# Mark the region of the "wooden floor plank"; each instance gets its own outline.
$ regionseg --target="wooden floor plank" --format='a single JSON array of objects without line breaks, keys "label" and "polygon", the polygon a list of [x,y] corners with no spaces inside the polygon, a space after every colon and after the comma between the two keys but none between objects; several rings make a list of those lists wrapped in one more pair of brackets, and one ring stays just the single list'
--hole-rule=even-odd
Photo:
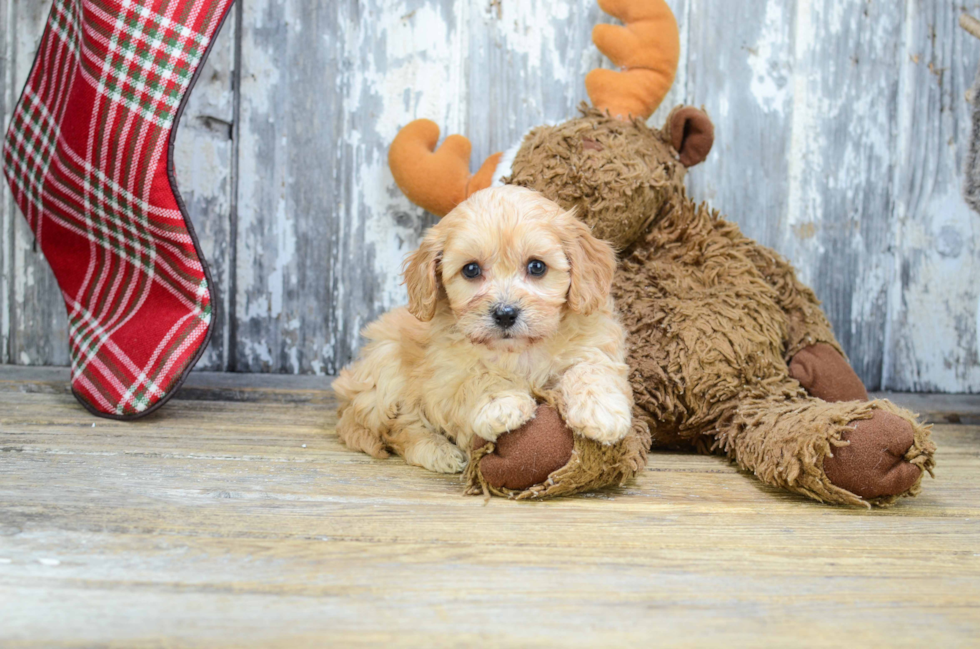
[{"label": "wooden floor plank", "polygon": [[458,477],[433,475],[392,458],[381,462],[347,450],[336,439],[333,397],[318,384],[261,382],[222,377],[138,423],[93,419],[47,377],[21,390],[14,371],[0,368],[0,645],[7,646],[231,646],[246,643],[273,646],[373,645],[434,646],[511,645],[529,646],[694,645],[706,644],[839,646],[843,644],[974,646],[980,631],[980,426],[968,424],[976,398],[937,399],[932,411],[946,415],[933,431],[939,448],[936,480],[927,479],[923,494],[888,510],[868,511],[829,507],[764,487],[720,457],[656,452],[638,480],[619,488],[540,504],[462,496]]}]

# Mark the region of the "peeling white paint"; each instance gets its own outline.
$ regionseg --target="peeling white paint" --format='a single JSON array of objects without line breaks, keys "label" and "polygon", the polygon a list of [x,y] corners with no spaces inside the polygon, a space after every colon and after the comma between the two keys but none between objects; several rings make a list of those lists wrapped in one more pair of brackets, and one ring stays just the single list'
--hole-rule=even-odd
[{"label": "peeling white paint", "polygon": [[243,40],[243,49],[248,48],[248,72],[242,76],[242,93],[250,99],[243,107],[260,114],[271,115],[271,106],[277,97],[275,90],[280,78],[281,70],[274,57],[275,52],[271,52],[256,41],[256,30],[263,27],[261,19],[267,12],[270,5],[270,0],[252,0],[242,6],[244,12],[243,23],[249,26],[241,36]]},{"label": "peeling white paint", "polygon": [[[462,84],[461,71],[453,71],[454,63],[460,56],[458,48],[461,44],[456,30],[452,30],[432,5],[424,5],[412,12],[404,2],[386,4],[377,16],[377,21],[369,31],[354,24],[346,26],[345,37],[353,48],[365,54],[357,73],[350,79],[351,87],[348,98],[348,111],[362,110],[365,96],[370,96],[379,109],[373,131],[384,142],[390,142],[405,123],[416,117],[426,117],[437,121],[443,129],[460,127],[460,99],[457,88]],[[383,43],[384,55],[380,61],[375,55],[378,45],[375,39]],[[447,69],[451,71],[447,80]]]},{"label": "peeling white paint", "polygon": [[[796,68],[793,77],[793,105],[788,166],[789,183],[787,217],[786,221],[789,231],[795,225],[814,220],[814,215],[823,212],[819,194],[807,191],[805,174],[809,173],[813,159],[809,152],[819,150],[822,143],[816,117],[819,108],[814,105],[820,98],[810,88],[811,80],[804,69]],[[806,60],[814,46],[814,26],[812,20],[812,0],[799,0],[797,4],[797,24],[795,32],[794,58],[797,63]],[[800,268],[801,279],[809,281],[808,268]],[[792,243],[787,247],[796,248]]]},{"label": "peeling white paint", "polygon": [[[906,316],[903,335],[908,352],[902,360],[914,363],[914,369],[892,366],[892,379],[898,388],[955,392],[962,390],[964,385],[980,385],[980,365],[976,364],[980,341],[980,306],[975,310],[972,305],[980,302],[980,249],[977,244],[980,240],[980,218],[969,209],[960,197],[957,184],[949,182],[944,193],[935,195],[924,208],[919,219],[906,229],[908,236],[903,243],[904,257],[914,264],[914,271],[902,294]],[[945,247],[941,237],[943,230],[974,233],[962,246]]]},{"label": "peeling white paint", "polygon": [[[365,238],[375,246],[375,271],[381,282],[381,298],[385,309],[407,302],[407,294],[401,278],[401,266],[405,256],[416,247],[419,235],[415,229],[397,225],[394,218],[396,212],[411,209],[400,200],[391,198],[387,192],[366,192],[361,195],[366,213],[372,216],[365,221]],[[389,186],[395,184],[388,168],[386,156],[377,155],[360,166],[359,181],[366,187]],[[355,207],[359,207],[361,203],[355,203]],[[359,210],[354,213],[363,213]]]},{"label": "peeling white paint", "polygon": [[754,47],[750,49],[748,63],[752,71],[750,90],[758,103],[767,112],[785,113],[789,97],[789,78],[791,67],[785,56],[790,50],[790,45],[787,41],[788,32],[785,28],[786,22],[784,15],[785,2],[781,0],[769,0],[766,6],[765,16],[759,36]]},{"label": "peeling white paint", "polygon": [[558,86],[582,81],[576,66],[570,67],[561,57],[555,46],[556,30],[561,29],[565,26],[569,17],[570,8],[568,3],[524,2],[508,2],[503,4],[502,17],[497,28],[502,40],[502,44],[509,52],[526,57],[527,65],[521,72],[529,76],[539,75],[546,69]]},{"label": "peeling white paint", "polygon": [[[887,20],[868,20],[863,9],[882,12],[878,2],[859,7],[849,0],[754,0],[734,24],[731,11],[706,13],[703,3],[669,0],[681,24],[682,59],[674,88],[649,122],[658,128],[676,103],[708,104],[719,127],[717,145],[707,164],[692,172],[700,194],[749,230],[765,222],[776,245],[794,261],[804,282],[820,281],[832,254],[849,263],[850,275],[838,279],[847,298],[824,294],[851,318],[836,323],[839,331],[867,340],[876,334],[866,329],[886,300],[884,377],[897,387],[980,391],[977,349],[980,339],[980,216],[967,212],[959,199],[954,127],[967,124],[961,100],[923,114],[923,102],[962,95],[959,85],[972,79],[975,43],[955,40],[955,8],[935,0],[905,0]],[[308,3],[297,0],[249,0],[244,6],[242,98],[238,208],[238,267],[217,280],[236,287],[239,354],[263,370],[333,372],[374,312],[406,301],[399,273],[402,260],[422,235],[423,214],[399,193],[387,168],[386,149],[400,127],[419,116],[434,119],[446,135],[459,132],[474,139],[473,164],[530,126],[569,117],[584,92],[584,75],[595,66],[611,67],[589,42],[594,17],[606,22],[591,0],[557,3],[502,1],[499,16],[494,5],[444,0],[366,0],[356,3],[322,3],[312,21]],[[50,322],[50,304],[58,301],[18,213],[3,211],[3,232],[15,232],[12,258],[4,255],[0,285],[0,343],[12,362],[51,363],[51,342],[65,335]],[[197,228],[206,249],[228,253],[219,222],[231,209],[230,141],[224,139],[222,123],[190,119],[177,143],[178,174],[185,196],[207,215]],[[24,81],[43,21],[44,7],[15,0],[17,20],[6,55],[18,63],[2,82],[9,98]],[[315,295],[295,296],[305,249],[324,255],[335,277],[356,277]],[[195,90],[195,110],[225,120],[231,118],[230,60],[215,69],[226,76]],[[336,101],[344,124],[337,142],[316,135],[330,116],[317,101]],[[750,183],[780,187],[765,201],[766,216],[752,212]],[[726,56],[709,58],[689,46],[718,33]],[[877,213],[866,197],[891,184],[893,212]],[[319,205],[308,174],[320,173],[320,161],[333,171],[322,176],[323,197]],[[878,65],[880,80],[851,73],[862,65]],[[719,84],[698,85],[708,70],[725,72]],[[897,98],[881,91],[896,74],[902,74]],[[867,227],[869,218],[886,224],[890,239]],[[867,91],[838,82],[856,79],[873,79]],[[306,229],[320,217],[333,225],[311,233]],[[931,59],[930,29],[938,30],[935,60]],[[849,58],[856,51],[872,52],[871,62]],[[8,348],[11,338],[34,342]],[[928,73],[930,61],[943,75]]]},{"label": "peeling white paint", "polygon": [[[373,272],[380,285],[375,309],[386,309],[407,302],[407,295],[401,281],[401,265],[405,255],[415,247],[420,237],[417,221],[398,220],[400,214],[420,213],[397,189],[387,164],[387,147],[402,126],[414,118],[432,118],[442,129],[442,138],[462,131],[466,97],[463,65],[469,10],[465,2],[454,6],[455,24],[449,23],[435,5],[427,4],[411,9],[406,2],[381,2],[369,26],[351,23],[345,26],[344,36],[351,48],[364,53],[346,96],[347,110],[372,113],[371,131],[349,133],[348,144],[356,159],[355,190],[346,209],[363,224],[364,247],[373,251]],[[351,329],[360,330],[359,314],[350,314],[354,318]]]},{"label": "peeling white paint", "polygon": [[978,296],[977,301],[977,305],[975,315],[975,338],[977,346],[980,347],[980,296]]},{"label": "peeling white paint", "polygon": [[296,240],[295,221],[289,212],[285,200],[280,200],[278,206],[275,221],[277,225],[277,238],[272,270],[268,277],[267,284],[269,299],[268,316],[277,317],[283,313],[283,303],[284,295],[291,283],[287,269],[294,259],[296,251]]},{"label": "peeling white paint", "polygon": [[[875,315],[874,310],[877,306],[876,301],[880,297],[878,293],[855,291],[852,295],[852,310],[851,331],[856,334],[865,327],[867,322],[872,321]],[[869,261],[861,270],[861,277],[870,287],[882,287],[888,285],[891,274],[891,269],[885,266],[881,257],[868,257]]]},{"label": "peeling white paint", "polygon": [[255,358],[261,362],[267,364],[271,367],[273,362],[272,351],[265,342],[245,339],[240,342],[242,349],[242,353]]}]

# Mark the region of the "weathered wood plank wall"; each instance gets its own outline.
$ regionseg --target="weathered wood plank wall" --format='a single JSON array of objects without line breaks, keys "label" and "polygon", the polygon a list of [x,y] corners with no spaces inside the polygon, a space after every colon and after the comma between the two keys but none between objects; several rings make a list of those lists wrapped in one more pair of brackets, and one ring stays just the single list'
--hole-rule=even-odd
[{"label": "weathered wood plank wall", "polygon": [[[356,351],[360,326],[405,298],[398,275],[401,260],[433,219],[402,199],[386,168],[386,148],[401,125],[426,116],[474,141],[473,162],[514,142],[531,126],[568,117],[585,97],[582,79],[589,68],[606,64],[590,43],[590,27],[607,19],[592,0],[347,0],[313,3],[296,0],[246,0],[227,23],[183,119],[178,145],[178,177],[219,286],[216,335],[200,367],[221,370],[302,373],[333,373]],[[682,102],[705,106],[717,124],[717,144],[710,160],[690,175],[690,190],[740,223],[746,232],[788,255],[820,296],[852,361],[871,388],[980,392],[980,219],[958,197],[969,115],[963,97],[980,59],[980,44],[955,26],[962,10],[980,14],[980,3],[945,0],[671,0],[681,26],[684,52],[675,89],[651,123],[659,125],[670,106]],[[0,210],[0,363],[67,364],[64,313],[56,286],[4,186]],[[6,121],[29,69],[50,1],[0,0],[0,108]]]}]

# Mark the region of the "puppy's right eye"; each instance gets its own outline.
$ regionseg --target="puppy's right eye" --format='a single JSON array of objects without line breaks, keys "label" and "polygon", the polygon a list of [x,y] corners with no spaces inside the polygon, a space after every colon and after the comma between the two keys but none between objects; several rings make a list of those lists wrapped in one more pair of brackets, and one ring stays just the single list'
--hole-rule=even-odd
[{"label": "puppy's right eye", "polygon": [[478,277],[482,274],[482,270],[479,264],[474,262],[466,265],[462,268],[462,273],[465,278],[470,279],[474,279]]}]

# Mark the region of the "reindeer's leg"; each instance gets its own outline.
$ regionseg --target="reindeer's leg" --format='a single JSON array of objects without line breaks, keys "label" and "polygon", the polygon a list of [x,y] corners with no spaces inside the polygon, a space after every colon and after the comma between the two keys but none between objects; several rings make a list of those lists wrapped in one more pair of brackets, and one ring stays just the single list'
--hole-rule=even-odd
[{"label": "reindeer's leg", "polygon": [[787,329],[784,342],[785,348],[785,358],[788,364],[802,349],[815,345],[823,344],[833,348],[843,356],[843,352],[821,307],[819,301],[811,289],[799,281],[792,265],[773,250],[747,239],[742,242],[746,245],[746,252],[766,281],[776,292],[777,303],[786,315],[787,321]]},{"label": "reindeer's leg", "polygon": [[745,398],[717,431],[717,443],[741,467],[752,472],[764,483],[789,490],[827,503],[886,506],[903,496],[914,496],[919,492],[922,475],[933,468],[935,447],[929,439],[929,429],[918,422],[914,414],[885,401],[831,403],[808,397],[791,398],[781,397]]},{"label": "reindeer's leg", "polygon": [[868,395],[863,384],[848,362],[813,291],[797,279],[794,268],[776,252],[752,241],[749,246],[749,255],[767,282],[776,291],[777,303],[785,314],[787,326],[784,341],[784,357],[789,367],[790,375],[799,382],[810,395],[828,401],[868,401]]}]

